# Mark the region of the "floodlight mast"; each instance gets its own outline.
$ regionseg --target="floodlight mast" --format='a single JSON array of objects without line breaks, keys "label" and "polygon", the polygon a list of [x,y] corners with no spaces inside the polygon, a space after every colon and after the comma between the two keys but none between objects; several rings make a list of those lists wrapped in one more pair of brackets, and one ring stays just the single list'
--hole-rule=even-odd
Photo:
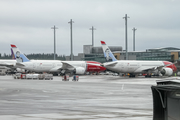
[{"label": "floodlight mast", "polygon": [[74,23],[74,20],[73,22],[71,18],[70,22],[67,23],[70,23],[70,28],[71,34],[70,32],[71,44],[71,51],[70,60],[73,61],[73,47],[72,43],[73,45],[72,41],[73,43],[72,38],[72,23]]},{"label": "floodlight mast", "polygon": [[133,30],[133,51],[135,51],[135,32],[137,29],[135,27],[131,30]]},{"label": "floodlight mast", "polygon": [[125,35],[126,47],[126,60],[128,60],[128,52],[127,39],[127,18],[131,18],[127,16],[127,14],[124,15],[126,16],[122,18],[125,19]]},{"label": "floodlight mast", "polygon": [[89,29],[92,30],[92,45],[94,48],[94,30],[97,30],[92,26],[93,27]]},{"label": "floodlight mast", "polygon": [[56,29],[57,29],[59,28],[55,27],[55,24],[53,28],[52,26],[51,29],[54,29],[54,60],[56,60]]}]

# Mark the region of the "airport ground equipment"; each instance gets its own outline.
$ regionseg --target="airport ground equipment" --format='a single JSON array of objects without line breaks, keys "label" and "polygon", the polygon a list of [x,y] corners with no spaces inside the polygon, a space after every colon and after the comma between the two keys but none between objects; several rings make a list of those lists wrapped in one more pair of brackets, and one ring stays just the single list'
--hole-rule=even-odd
[{"label": "airport ground equipment", "polygon": [[53,74],[39,74],[38,79],[41,80],[53,80]]},{"label": "airport ground equipment", "polygon": [[33,74],[26,74],[26,79],[33,79]]},{"label": "airport ground equipment", "polygon": [[26,79],[26,74],[21,74],[21,79]]},{"label": "airport ground equipment", "polygon": [[72,81],[78,81],[79,80],[79,76],[75,75],[74,74]]},{"label": "airport ground equipment", "polygon": [[38,79],[39,78],[39,74],[33,74],[32,77],[32,79]]},{"label": "airport ground equipment", "polygon": [[44,74],[44,79],[47,80],[53,80],[53,74]]},{"label": "airport ground equipment", "polygon": [[17,73],[13,75],[14,79],[21,79],[21,73]]},{"label": "airport ground equipment", "polygon": [[43,74],[39,74],[38,78],[39,76],[39,80],[43,80],[45,77],[45,75]]},{"label": "airport ground equipment", "polygon": [[4,69],[0,69],[0,75],[6,75],[6,71],[8,70]]},{"label": "airport ground equipment", "polygon": [[15,75],[14,73],[14,77],[13,75],[14,79],[33,79],[46,80],[53,80],[53,74],[26,74],[16,73]]},{"label": "airport ground equipment", "polygon": [[180,81],[176,79],[177,80],[171,80],[157,81],[157,86],[153,86],[151,87],[152,91],[153,99],[153,120],[180,120],[180,113],[179,115],[180,109]]},{"label": "airport ground equipment", "polygon": [[63,76],[62,77],[62,81],[69,81],[69,75],[65,75]]}]

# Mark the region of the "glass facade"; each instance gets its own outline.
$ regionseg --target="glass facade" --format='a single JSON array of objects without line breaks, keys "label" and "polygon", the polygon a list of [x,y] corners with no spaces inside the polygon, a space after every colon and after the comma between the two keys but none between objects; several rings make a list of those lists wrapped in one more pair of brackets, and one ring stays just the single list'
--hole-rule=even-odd
[{"label": "glass facade", "polygon": [[[136,60],[145,60],[160,61],[169,61],[174,62],[174,61],[179,59],[180,58],[180,54],[179,54],[180,49],[171,47],[168,47],[166,48],[149,49],[145,50],[147,51],[141,52],[128,52],[129,57],[130,56],[134,55],[137,56],[133,59]],[[125,53],[123,52],[119,54],[125,56]]]},{"label": "glass facade", "polygon": [[[131,57],[132,59],[130,60],[142,60],[159,61],[169,61],[174,62],[175,59],[174,59],[175,54],[171,54],[173,53],[177,53],[178,55],[176,59],[180,59],[180,49],[176,48],[169,47],[165,48],[151,49],[149,49],[145,50],[147,51],[139,52],[128,52],[129,59],[131,55],[133,57]],[[93,49],[92,47],[92,52],[89,54],[84,54],[84,58],[83,56],[82,60],[89,61],[97,61],[102,63],[106,62],[106,61],[102,52],[102,48],[98,47],[94,47]],[[124,56],[125,58],[126,54],[126,53],[122,51],[118,51],[121,50],[122,50],[122,48],[115,46],[117,47],[112,47],[110,48],[113,53],[117,55],[118,54],[120,54],[120,56]],[[118,57],[117,59],[119,59]]]},{"label": "glass facade", "polygon": [[96,61],[102,63],[106,62],[106,61],[103,54],[85,54],[83,59],[82,57],[82,60],[87,61]]},{"label": "glass facade", "polygon": [[136,60],[162,60],[160,61],[164,60],[169,61],[171,60],[171,53],[169,52],[143,52],[141,53],[137,53],[136,56]]}]

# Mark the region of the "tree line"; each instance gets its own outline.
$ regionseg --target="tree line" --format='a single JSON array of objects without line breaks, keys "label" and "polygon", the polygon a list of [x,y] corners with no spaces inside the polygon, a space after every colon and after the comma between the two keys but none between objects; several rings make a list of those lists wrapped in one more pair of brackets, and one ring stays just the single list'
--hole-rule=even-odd
[{"label": "tree line", "polygon": [[[41,55],[40,53],[36,54],[32,53],[34,54],[27,54],[26,57],[31,60],[31,59],[38,60],[54,60],[54,53],[46,54],[42,53]],[[10,54],[8,54],[4,53],[3,56],[0,52],[0,59],[12,59],[12,55]],[[56,60],[66,60],[65,55],[57,55],[56,53]]]}]

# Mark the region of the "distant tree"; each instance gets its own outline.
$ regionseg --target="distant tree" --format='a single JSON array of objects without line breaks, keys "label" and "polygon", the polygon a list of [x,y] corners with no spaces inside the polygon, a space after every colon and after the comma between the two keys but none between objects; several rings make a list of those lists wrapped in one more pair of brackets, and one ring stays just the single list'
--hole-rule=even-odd
[{"label": "distant tree", "polygon": [[[40,60],[53,60],[54,58],[54,53],[41,53],[43,54],[39,53],[35,54],[36,53],[33,53],[29,54],[25,55],[27,54],[24,55],[29,59]],[[4,53],[3,57],[1,53],[0,55],[0,59],[12,59],[12,58],[11,54],[8,54]],[[59,55],[57,54],[55,55],[57,60],[65,60],[65,55]]]}]

